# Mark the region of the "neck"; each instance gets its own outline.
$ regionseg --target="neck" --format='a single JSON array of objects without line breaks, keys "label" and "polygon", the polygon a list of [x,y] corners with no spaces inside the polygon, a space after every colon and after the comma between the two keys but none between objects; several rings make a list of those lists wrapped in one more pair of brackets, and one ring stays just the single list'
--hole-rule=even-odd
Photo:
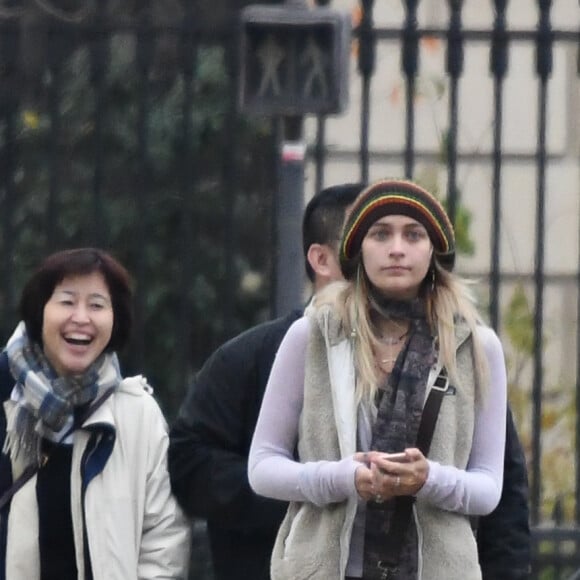
[{"label": "neck", "polygon": [[409,332],[410,327],[410,323],[409,319],[398,318],[396,319],[392,318],[386,319],[380,317],[375,324],[377,337],[380,339],[386,339],[392,342],[398,342],[403,340]]}]

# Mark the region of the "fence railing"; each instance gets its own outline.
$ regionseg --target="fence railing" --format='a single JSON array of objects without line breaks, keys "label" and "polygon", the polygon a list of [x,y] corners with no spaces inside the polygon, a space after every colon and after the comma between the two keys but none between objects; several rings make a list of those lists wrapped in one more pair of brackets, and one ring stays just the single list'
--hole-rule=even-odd
[{"label": "fence railing", "polygon": [[[0,9],[0,330],[4,341],[15,323],[18,287],[42,255],[63,245],[100,244],[116,252],[134,273],[137,284],[137,339],[125,363],[153,376],[170,415],[181,395],[188,376],[223,339],[267,316],[272,303],[269,279],[271,263],[271,193],[275,185],[276,145],[270,119],[249,122],[235,112],[236,46],[233,28],[203,28],[193,3],[182,3],[169,22],[147,1],[138,13],[130,14],[106,2],[95,2],[88,14],[30,10],[30,3],[13,0]],[[569,578],[579,567],[580,469],[574,471],[572,514],[550,527],[542,522],[542,421],[546,406],[546,292],[559,282],[580,288],[580,248],[577,267],[559,277],[546,267],[546,212],[553,184],[548,175],[566,154],[549,150],[550,105],[555,49],[561,46],[576,52],[573,75],[580,69],[577,31],[553,29],[551,22],[552,2],[543,0],[536,3],[537,23],[532,30],[507,26],[508,1],[494,0],[495,17],[491,28],[474,29],[462,25],[462,1],[449,1],[447,26],[424,26],[418,22],[418,0],[403,1],[405,16],[400,26],[380,27],[373,22],[380,3],[360,0],[360,20],[355,25],[358,77],[352,81],[360,97],[359,109],[350,113],[358,122],[358,139],[347,144],[328,143],[332,119],[318,118],[309,151],[314,190],[333,182],[342,164],[353,167],[348,179],[365,181],[386,171],[414,178],[428,161],[443,167],[447,208],[457,224],[466,199],[460,180],[465,168],[484,163],[489,173],[489,260],[481,275],[488,279],[489,320],[496,329],[505,326],[505,292],[522,278],[531,297],[531,422],[529,447],[535,578]],[[528,120],[536,128],[537,140],[533,151],[505,150],[505,99],[512,49],[523,45],[533,47],[535,80],[536,117]],[[461,145],[461,110],[468,106],[460,92],[466,72],[466,52],[473,46],[488,46],[493,128],[490,147],[483,152]],[[423,143],[417,117],[422,41],[436,38],[446,50],[441,77],[447,92],[446,129],[440,151]],[[521,164],[534,173],[535,191],[524,199],[533,216],[528,243],[533,245],[533,267],[520,275],[506,269],[504,207],[514,205],[505,186],[508,171]],[[401,142],[383,145],[377,137],[375,85],[385,80],[376,65],[378,50],[392,45],[400,59],[404,121]],[[580,447],[580,292],[576,291],[575,333],[565,339],[576,344],[575,355],[568,363],[573,380],[575,458]],[[196,562],[196,580],[210,576],[206,559]],[[202,523],[196,525],[199,553],[206,554]],[[572,175],[570,198],[580,195]]]},{"label": "fence railing", "polygon": [[[545,402],[546,294],[552,269],[546,266],[546,204],[555,181],[548,182],[547,173],[555,167],[567,153],[554,154],[547,141],[551,120],[548,114],[553,93],[554,51],[568,47],[577,62],[567,71],[573,75],[568,88],[571,94],[577,93],[580,58],[578,30],[556,30],[551,25],[553,5],[547,0],[535,3],[537,22],[535,27],[525,29],[507,24],[508,1],[492,2],[495,15],[492,28],[473,29],[463,25],[462,12],[465,2],[447,1],[448,21],[446,26],[418,25],[418,1],[404,1],[405,16],[399,27],[375,26],[375,13],[382,6],[372,0],[362,0],[360,21],[356,29],[359,78],[354,81],[360,95],[358,148],[335,139],[330,150],[325,137],[333,120],[319,119],[313,150],[316,189],[324,183],[330,171],[347,162],[357,163],[363,182],[373,174],[395,169],[409,178],[418,176],[418,166],[429,162],[443,165],[446,187],[444,194],[449,212],[457,225],[458,211],[465,198],[465,191],[461,192],[460,171],[478,164],[485,165],[492,182],[487,186],[485,203],[490,245],[488,268],[478,270],[489,282],[489,321],[498,330],[505,321],[502,316],[502,293],[515,276],[505,267],[506,247],[501,241],[506,234],[504,207],[513,194],[505,189],[506,173],[519,163],[535,173],[535,195],[532,201],[526,192],[526,205],[533,224],[528,230],[527,244],[533,244],[534,254],[531,270],[517,273],[516,277],[528,279],[532,298],[532,374],[532,437],[530,443],[531,512],[533,524],[540,521],[542,466],[542,416]],[[536,116],[528,119],[530,126],[535,126],[537,139],[533,149],[516,153],[505,145],[506,117],[515,111],[505,110],[505,87],[510,77],[510,54],[523,45],[533,49],[527,65],[536,75],[535,92]],[[467,72],[466,53],[475,47],[488,47],[488,75],[491,79],[492,138],[482,151],[460,143],[461,132],[460,111],[474,107],[473,115],[483,115],[474,103],[461,96],[461,82]],[[438,150],[416,144],[424,127],[417,126],[418,99],[420,92],[422,43],[435,39],[441,43],[444,51],[440,81],[445,86],[447,110],[440,113],[447,124]],[[392,79],[393,72],[385,55],[390,50],[399,59],[404,121],[403,134],[395,145],[377,146],[379,131],[390,131],[386,125],[377,130],[377,123],[386,121],[373,101],[375,85],[385,86],[386,78],[381,70],[387,68]],[[577,168],[569,183],[571,207],[579,211],[572,201],[580,194],[578,183],[578,152],[569,151],[570,165]],[[580,385],[580,348],[576,348],[576,357],[568,362],[577,393]],[[579,478],[576,470],[574,520],[580,523]],[[576,333],[564,338],[580,344],[580,305],[575,313]],[[580,259],[569,270],[568,281],[573,284],[580,279]],[[526,91],[535,89],[531,83],[522,93],[522,97],[530,98]],[[572,123],[578,108],[570,110],[569,117]],[[580,408],[580,397],[576,397],[576,417]],[[578,443],[580,434],[577,428],[573,436]],[[580,227],[580,220],[576,217],[576,228]],[[382,68],[376,67],[380,56]]]}]

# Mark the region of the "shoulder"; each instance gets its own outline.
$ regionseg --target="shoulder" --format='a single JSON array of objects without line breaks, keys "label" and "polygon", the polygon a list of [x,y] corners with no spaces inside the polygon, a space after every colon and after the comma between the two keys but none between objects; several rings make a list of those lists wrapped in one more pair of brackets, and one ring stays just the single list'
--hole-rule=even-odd
[{"label": "shoulder", "polygon": [[119,385],[119,391],[125,392],[137,396],[142,396],[146,394],[152,395],[153,389],[148,382],[146,377],[142,375],[136,375],[134,376],[123,378]]},{"label": "shoulder", "polygon": [[258,349],[265,345],[269,345],[280,342],[293,322],[302,316],[302,311],[293,311],[292,313],[274,320],[265,322],[255,326],[245,331],[229,340],[217,349],[216,354],[220,355],[236,353],[247,353]]},{"label": "shoulder", "polygon": [[234,368],[238,362],[245,369],[249,369],[254,361],[259,364],[260,359],[269,360],[273,357],[286,333],[293,323],[302,316],[302,310],[296,310],[283,317],[254,326],[229,340],[219,347],[208,359],[203,367],[207,370],[225,365],[230,369]]},{"label": "shoulder", "polygon": [[292,323],[287,332],[284,338],[284,343],[289,342],[304,341],[308,338],[310,331],[312,327],[312,320],[310,316],[305,315],[301,317]]},{"label": "shoulder", "polygon": [[302,317],[302,310],[295,310],[285,316],[281,317],[257,325],[243,332],[225,343],[217,351],[225,352],[241,348],[260,344],[278,339],[281,340],[293,323],[298,319]]},{"label": "shoulder", "polygon": [[158,423],[164,427],[165,423],[164,415],[158,403],[153,394],[154,390],[145,377],[140,375],[123,378],[117,390],[113,395],[111,403],[115,415],[123,419],[122,423],[127,422],[127,418],[130,417],[129,423],[134,426],[140,424],[145,426]]},{"label": "shoulder", "polygon": [[329,343],[333,345],[343,341],[347,335],[345,328],[345,322],[339,314],[335,304],[325,303],[319,305],[313,310],[309,314],[312,321],[312,327],[328,339]]},{"label": "shoulder", "polygon": [[156,412],[158,410],[161,412],[157,402],[153,396],[154,390],[143,375],[135,375],[137,376],[125,377],[120,383],[114,398],[134,407],[137,405],[143,407],[148,408]]},{"label": "shoulder", "polygon": [[496,332],[491,327],[481,324],[476,327],[476,335],[486,353],[489,358],[501,355],[503,358],[503,347],[500,339]]}]

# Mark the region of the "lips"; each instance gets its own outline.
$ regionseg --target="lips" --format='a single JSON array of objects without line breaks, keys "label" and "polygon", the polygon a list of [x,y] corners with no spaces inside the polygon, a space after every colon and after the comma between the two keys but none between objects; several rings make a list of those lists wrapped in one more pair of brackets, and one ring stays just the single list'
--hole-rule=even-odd
[{"label": "lips", "polygon": [[87,346],[93,341],[92,337],[85,335],[80,335],[76,334],[74,335],[70,335],[64,336],[64,339],[68,344],[76,346]]}]

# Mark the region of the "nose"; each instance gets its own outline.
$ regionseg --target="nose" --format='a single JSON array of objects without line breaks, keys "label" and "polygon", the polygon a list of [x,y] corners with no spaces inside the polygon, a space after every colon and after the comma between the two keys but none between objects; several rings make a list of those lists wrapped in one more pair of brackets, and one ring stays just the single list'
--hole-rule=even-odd
[{"label": "nose", "polygon": [[87,307],[83,304],[77,304],[74,309],[71,316],[72,320],[78,324],[86,323],[90,321],[89,313]]},{"label": "nose", "polygon": [[397,234],[393,235],[391,239],[391,243],[389,249],[389,255],[399,256],[404,254],[404,241],[403,236],[397,233]]}]

